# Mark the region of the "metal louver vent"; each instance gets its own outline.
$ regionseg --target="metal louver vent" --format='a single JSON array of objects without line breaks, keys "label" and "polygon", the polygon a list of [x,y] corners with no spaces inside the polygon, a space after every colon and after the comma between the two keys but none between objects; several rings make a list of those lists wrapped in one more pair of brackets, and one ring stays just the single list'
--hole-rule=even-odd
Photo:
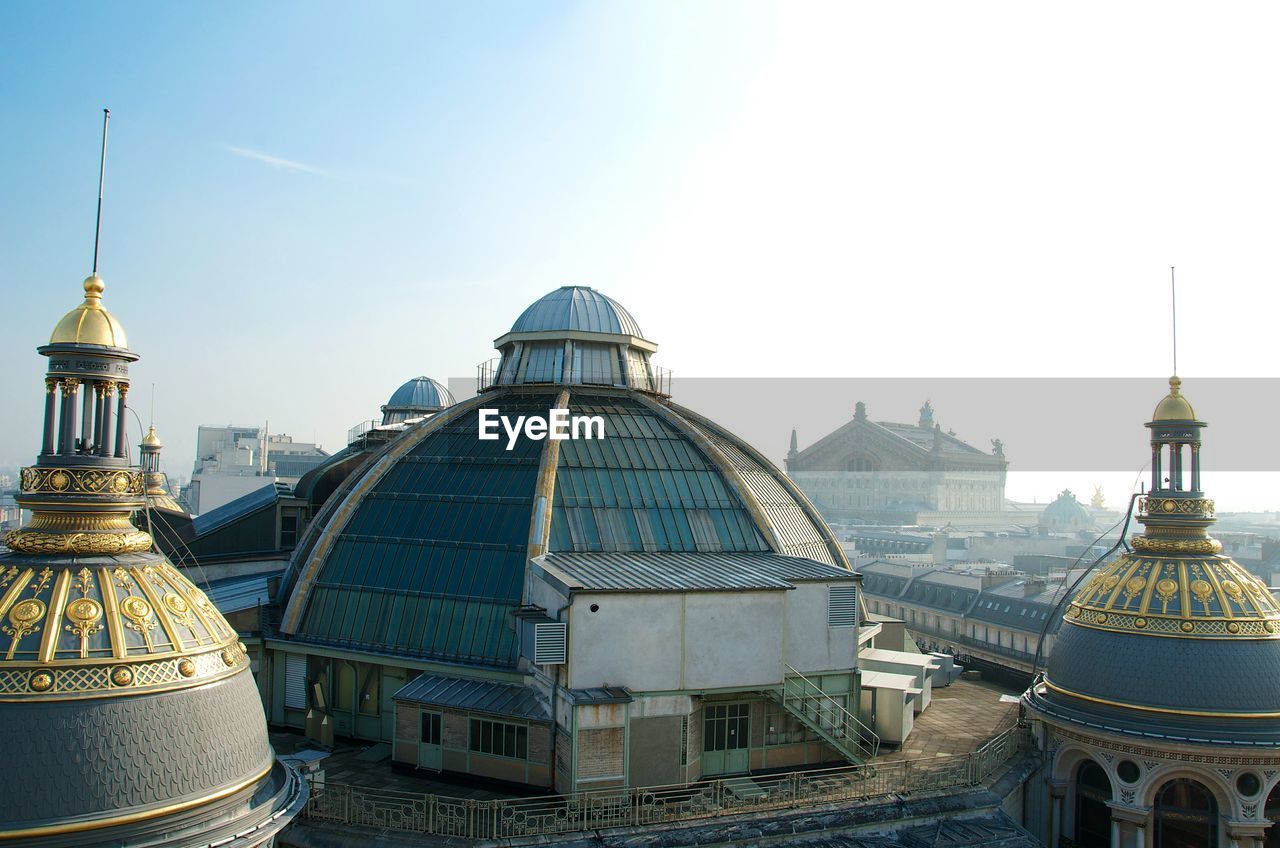
[{"label": "metal louver vent", "polygon": [[307,660],[305,656],[292,654],[286,654],[285,667],[285,707],[292,709],[306,709],[306,680]]},{"label": "metal louver vent", "polygon": [[566,663],[567,641],[567,624],[562,622],[538,623],[534,625],[534,663],[540,665],[557,665]]},{"label": "metal louver vent", "polygon": [[857,625],[857,591],[855,586],[830,586],[828,602],[828,627],[852,627]]}]

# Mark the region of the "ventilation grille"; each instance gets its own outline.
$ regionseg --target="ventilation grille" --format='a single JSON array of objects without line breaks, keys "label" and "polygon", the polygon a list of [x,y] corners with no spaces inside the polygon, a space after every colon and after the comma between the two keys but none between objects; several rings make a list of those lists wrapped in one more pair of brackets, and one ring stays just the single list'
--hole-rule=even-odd
[{"label": "ventilation grille", "polygon": [[857,605],[856,586],[830,586],[829,590],[828,609],[828,627],[852,627],[857,625]]},{"label": "ventilation grille", "polygon": [[306,709],[306,680],[307,660],[305,656],[292,654],[286,654],[285,665],[285,689],[284,702],[286,708],[295,709]]},{"label": "ventilation grille", "polygon": [[540,665],[557,665],[566,663],[567,643],[567,624],[562,622],[538,623],[534,625],[534,663]]}]

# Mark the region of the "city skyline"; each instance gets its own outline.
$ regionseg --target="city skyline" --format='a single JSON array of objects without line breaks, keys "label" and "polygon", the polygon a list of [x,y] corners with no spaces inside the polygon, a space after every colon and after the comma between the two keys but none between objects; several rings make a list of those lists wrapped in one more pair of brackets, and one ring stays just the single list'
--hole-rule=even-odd
[{"label": "city skyline", "polygon": [[[85,5],[69,18],[30,5],[5,8],[6,31],[27,36],[8,52],[7,115],[25,130],[0,141],[15,170],[0,221],[0,278],[15,297],[0,349],[17,384],[49,319],[74,305],[90,261],[100,108],[114,109],[101,260],[108,307],[127,317],[131,344],[146,355],[132,402],[146,425],[152,383],[168,472],[189,474],[197,424],[261,425],[338,450],[350,425],[371,416],[394,388],[416,373],[456,380],[495,355],[489,343],[532,297],[564,283],[588,284],[629,304],[677,377],[1150,377],[1152,404],[1169,372],[1167,304],[1167,265],[1179,265],[1180,365],[1189,386],[1212,377],[1267,376],[1267,318],[1276,304],[1266,239],[1278,213],[1265,203],[1280,177],[1265,152],[1277,126],[1259,103],[1276,69],[1254,6],[1201,19],[1188,7],[1118,10],[1106,29],[1012,6],[910,11],[781,6],[570,4],[498,7],[478,18],[435,7],[383,4],[358,16],[334,6],[314,15],[285,4],[255,11],[133,6],[129,15]],[[5,465],[25,464],[38,445],[36,398],[17,393],[3,427]],[[1225,508],[1266,508],[1216,487]],[[1055,26],[1054,39],[1010,37]],[[760,448],[780,456],[786,435]]]}]

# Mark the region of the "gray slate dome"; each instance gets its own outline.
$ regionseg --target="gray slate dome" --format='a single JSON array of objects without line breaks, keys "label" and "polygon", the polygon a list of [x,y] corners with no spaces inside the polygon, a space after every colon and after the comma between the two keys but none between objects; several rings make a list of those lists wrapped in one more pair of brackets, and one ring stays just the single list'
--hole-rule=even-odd
[{"label": "gray slate dome", "polygon": [[626,335],[643,338],[643,334],[635,320],[626,309],[612,299],[591,288],[583,286],[564,286],[542,297],[527,308],[513,324],[510,333],[573,331]]}]

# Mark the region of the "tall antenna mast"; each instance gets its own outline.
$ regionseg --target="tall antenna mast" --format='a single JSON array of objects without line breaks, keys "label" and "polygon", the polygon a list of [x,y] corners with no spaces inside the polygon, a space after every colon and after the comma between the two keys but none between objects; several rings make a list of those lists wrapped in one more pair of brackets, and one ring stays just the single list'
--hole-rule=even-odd
[{"label": "tall antenna mast", "polygon": [[99,190],[96,221],[92,273],[96,276],[98,268],[98,261],[103,193],[105,174],[105,164],[107,133],[109,118],[109,109],[104,108],[104,119],[103,126]]},{"label": "tall antenna mast", "polygon": [[1171,293],[1172,315],[1172,344],[1173,366],[1173,374],[1177,375],[1177,342],[1176,303],[1176,290],[1175,267],[1170,265],[1171,277]]}]

